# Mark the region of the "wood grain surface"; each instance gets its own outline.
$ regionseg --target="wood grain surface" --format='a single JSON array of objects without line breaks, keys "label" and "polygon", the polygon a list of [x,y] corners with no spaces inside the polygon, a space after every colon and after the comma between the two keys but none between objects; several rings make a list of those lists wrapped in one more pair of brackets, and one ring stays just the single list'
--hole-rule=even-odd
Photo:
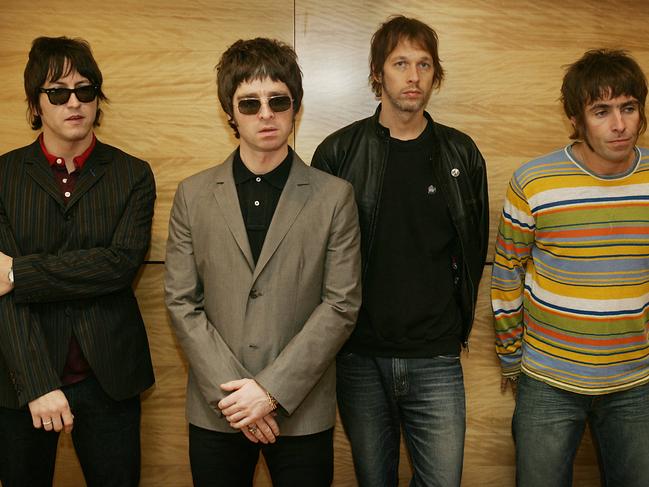
[{"label": "wood grain surface", "polygon": [[[280,0],[275,2],[198,0],[115,0],[111,2],[71,0],[54,4],[43,0],[0,0],[0,107],[0,154],[31,142],[36,134],[28,128],[22,74],[32,40],[40,35],[82,37],[89,41],[105,77],[105,91],[110,99],[98,137],[152,163],[158,190],[151,250],[136,287],[149,335],[157,379],[156,386],[143,396],[142,435],[142,486],[191,486],[187,449],[187,429],[184,413],[186,363],[171,330],[163,302],[162,280],[167,224],[173,194],[180,179],[221,161],[236,145],[217,100],[214,67],[224,49],[237,39],[262,36],[279,38],[295,46],[304,75],[305,98],[291,144],[307,162],[320,141],[334,130],[373,113],[376,103],[368,84],[368,50],[373,31],[390,15],[400,13],[422,19],[437,30],[446,78],[440,90],[434,93],[427,108],[436,120],[464,131],[475,140],[487,161],[490,190],[492,242],[509,177],[519,164],[568,143],[569,128],[558,99],[564,65],[576,60],[586,49],[600,47],[628,48],[644,69],[649,71],[649,3],[642,1],[622,0],[604,9],[600,3],[587,1],[477,0],[346,1]],[[513,444],[510,432],[514,401],[511,394],[501,394],[487,289],[492,257],[490,252],[481,288],[477,317],[468,352],[463,354],[467,404],[467,427],[463,487],[513,487],[515,475]],[[55,487],[85,486],[69,436],[61,436]],[[335,487],[356,486],[348,443],[339,424],[335,436]],[[599,486],[595,451],[587,433],[575,463],[575,486]],[[407,455],[402,448],[400,486],[408,485],[410,469]],[[257,471],[255,487],[271,485],[263,461]],[[639,144],[649,144],[645,134]]]}]

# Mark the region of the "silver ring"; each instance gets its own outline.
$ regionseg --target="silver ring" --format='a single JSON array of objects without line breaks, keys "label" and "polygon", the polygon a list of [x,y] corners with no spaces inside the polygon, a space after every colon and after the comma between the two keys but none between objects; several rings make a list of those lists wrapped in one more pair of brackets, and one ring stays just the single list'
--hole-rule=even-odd
[{"label": "silver ring", "polygon": [[251,434],[255,435],[257,433],[258,429],[256,425],[250,425],[252,426],[248,426],[248,430]]},{"label": "silver ring", "polygon": [[42,423],[44,426],[49,425],[53,423],[52,419],[47,420],[49,421],[42,421]]}]

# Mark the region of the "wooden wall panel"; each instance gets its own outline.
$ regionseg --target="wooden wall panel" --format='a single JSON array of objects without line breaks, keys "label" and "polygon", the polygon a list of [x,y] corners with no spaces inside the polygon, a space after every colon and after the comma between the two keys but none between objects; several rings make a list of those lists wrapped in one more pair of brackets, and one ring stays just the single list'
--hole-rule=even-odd
[{"label": "wooden wall panel", "polygon": [[[377,104],[367,83],[369,41],[374,30],[391,14],[399,13],[420,18],[434,27],[440,36],[440,50],[447,76],[440,91],[433,94],[428,109],[436,119],[466,132],[477,142],[488,163],[493,234],[509,177],[518,164],[568,143],[568,126],[558,101],[563,65],[576,60],[585,49],[602,46],[627,48],[649,71],[649,8],[644,2],[621,0],[609,11],[588,0],[563,1],[415,0],[397,2],[282,0],[270,4],[261,1],[167,0],[117,0],[110,2],[71,0],[56,5],[42,0],[0,0],[0,72],[4,88],[0,94],[0,154],[29,142],[36,136],[26,125],[22,73],[32,39],[40,35],[80,36],[90,41],[105,78],[105,89],[110,99],[98,137],[152,163],[158,187],[152,251],[136,286],[149,334],[158,383],[143,398],[142,437],[142,486],[191,486],[187,455],[187,429],[184,417],[186,364],[171,331],[163,303],[162,282],[166,228],[171,202],[178,180],[223,160],[236,144],[216,98],[214,66],[225,47],[237,39],[261,35],[278,38],[295,45],[304,74],[305,96],[293,146],[308,161],[318,143],[335,129],[371,114]],[[467,402],[467,432],[463,486],[513,486],[515,473],[510,424],[514,403],[512,395],[499,393],[499,367],[493,351],[493,335],[488,296],[489,264],[481,286],[478,311],[469,353],[463,355]],[[68,436],[62,438],[55,487],[85,485]],[[339,424],[335,435],[335,487],[356,486],[347,439]],[[575,463],[575,486],[598,486],[598,475],[592,442],[587,434]],[[402,450],[400,485],[408,485],[410,470],[406,453]],[[258,470],[255,487],[271,485],[263,463]],[[639,143],[649,144],[646,134]]]}]

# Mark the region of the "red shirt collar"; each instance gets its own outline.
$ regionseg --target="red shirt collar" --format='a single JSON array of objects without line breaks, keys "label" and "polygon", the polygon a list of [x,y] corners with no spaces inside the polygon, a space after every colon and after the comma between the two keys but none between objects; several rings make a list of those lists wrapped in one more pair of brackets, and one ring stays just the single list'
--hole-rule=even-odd
[{"label": "red shirt collar", "polygon": [[[83,166],[89,157],[93,150],[96,144],[96,138],[93,132],[92,141],[88,148],[80,155],[73,158],[74,165],[77,170],[81,170]],[[54,166],[58,159],[63,159],[58,156],[50,154],[47,150],[44,144],[42,132],[39,137],[40,146],[50,166]]]}]

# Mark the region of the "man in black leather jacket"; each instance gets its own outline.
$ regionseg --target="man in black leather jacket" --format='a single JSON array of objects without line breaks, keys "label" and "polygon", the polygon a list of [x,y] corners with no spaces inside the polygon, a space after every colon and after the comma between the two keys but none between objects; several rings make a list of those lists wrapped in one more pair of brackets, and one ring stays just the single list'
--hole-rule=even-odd
[{"label": "man in black leather jacket", "polygon": [[459,355],[462,346],[466,346],[474,315],[476,298],[488,244],[488,201],[485,163],[478,149],[468,135],[437,123],[424,110],[433,89],[440,86],[444,73],[438,57],[436,32],[420,21],[399,16],[387,20],[374,35],[371,48],[370,79],[374,93],[382,101],[373,116],[344,127],[326,138],[315,152],[312,165],[352,182],[358,206],[362,238],[363,280],[363,303],[355,331],[337,358],[337,393],[341,417],[352,447],[356,475],[360,486],[397,486],[398,480],[399,439],[403,428],[413,467],[412,486],[460,485],[465,429],[465,405],[463,379]]}]

